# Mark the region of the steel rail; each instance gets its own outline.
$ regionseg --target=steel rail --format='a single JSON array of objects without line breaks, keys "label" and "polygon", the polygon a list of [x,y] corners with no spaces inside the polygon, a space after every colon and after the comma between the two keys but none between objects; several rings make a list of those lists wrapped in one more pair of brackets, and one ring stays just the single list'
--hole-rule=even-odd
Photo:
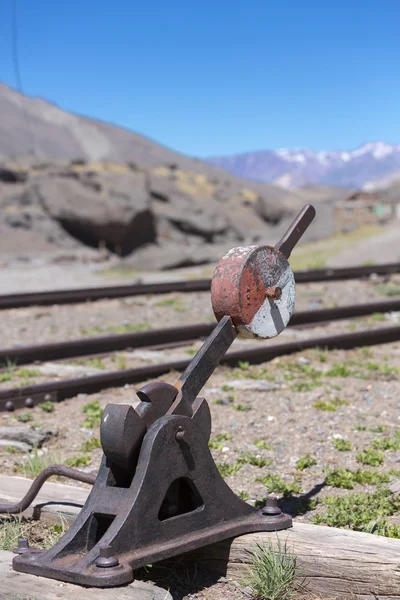
[{"label": "steel rail", "polygon": [[[160,294],[172,292],[201,292],[210,290],[211,279],[200,279],[189,281],[174,281],[158,283],[140,284],[134,284],[121,286],[99,287],[14,294],[0,295],[0,309],[20,308],[31,306],[41,306],[57,304],[68,304],[141,295],[152,294]],[[363,266],[343,268],[328,268],[294,272],[296,283],[310,283],[363,278],[373,274],[382,275],[388,275],[400,272],[400,263],[391,263],[372,266]]]},{"label": "steel rail", "polygon": [[[20,365],[41,361],[48,361],[100,354],[121,350],[174,344],[206,337],[210,334],[215,326],[215,323],[201,323],[185,326],[121,334],[78,339],[56,343],[50,343],[16,348],[0,349],[0,366],[10,362]],[[400,297],[390,300],[364,304],[295,312],[290,321],[290,326],[296,326],[363,316],[375,313],[385,313],[395,311],[400,311]]]},{"label": "steel rail", "polygon": [[[44,399],[56,401],[61,401],[79,394],[92,394],[111,387],[118,387],[143,381],[154,377],[158,377],[174,370],[182,371],[192,362],[188,359],[173,361],[167,363],[93,375],[88,377],[38,384],[20,388],[0,390],[0,412],[6,410],[11,411],[18,408],[33,406]],[[275,357],[298,352],[309,348],[320,347],[328,349],[348,349],[357,347],[388,343],[400,340],[400,326],[396,326],[331,336],[326,336],[274,345],[256,347],[230,352],[222,359],[221,364],[230,365],[236,365],[240,361],[247,361],[252,364],[257,364],[270,360]]]}]

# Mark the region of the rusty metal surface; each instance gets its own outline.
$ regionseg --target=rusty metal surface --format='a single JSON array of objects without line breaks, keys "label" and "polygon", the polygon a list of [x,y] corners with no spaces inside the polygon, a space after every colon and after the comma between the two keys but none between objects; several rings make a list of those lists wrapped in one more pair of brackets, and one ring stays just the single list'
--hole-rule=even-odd
[{"label": "rusty metal surface", "polygon": [[28,491],[20,502],[12,504],[4,503],[0,503],[0,513],[15,514],[19,514],[25,511],[35,499],[46,480],[53,476],[59,476],[86,483],[93,485],[96,479],[96,475],[91,473],[87,473],[62,465],[52,465],[42,470],[34,480]]},{"label": "rusty metal surface", "polygon": [[315,217],[315,208],[307,204],[299,213],[276,246],[272,247],[267,245],[233,248],[220,260],[214,272],[211,287],[211,295],[213,311],[218,321],[229,315],[242,338],[243,337],[268,339],[279,335],[288,324],[294,310],[295,294],[295,282],[293,273],[287,260],[292,250]]},{"label": "rusty metal surface", "polygon": [[[251,337],[270,338],[279,334],[287,325],[294,310],[295,290],[294,278],[288,262],[281,253],[271,246],[255,246],[247,248],[235,248],[229,251],[221,260],[215,269],[211,287],[211,299],[214,313],[218,321],[226,315],[230,316],[240,335],[244,337]],[[272,299],[270,289],[280,287],[281,292],[278,299]]]},{"label": "rusty metal surface", "polygon": [[305,205],[296,218],[280,240],[275,246],[285,257],[288,260],[292,251],[303,235],[315,217],[316,213],[315,208],[311,205]]}]

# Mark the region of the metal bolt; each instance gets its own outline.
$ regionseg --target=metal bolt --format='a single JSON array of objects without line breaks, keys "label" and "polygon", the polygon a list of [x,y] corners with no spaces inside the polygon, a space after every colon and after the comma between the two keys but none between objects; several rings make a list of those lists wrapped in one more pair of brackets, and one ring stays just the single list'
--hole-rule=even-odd
[{"label": "metal bolt", "polygon": [[48,393],[48,395],[47,393],[44,397],[44,401],[52,401],[52,395]]},{"label": "metal bolt", "polygon": [[18,547],[14,549],[13,548],[13,553],[16,554],[24,554],[28,552],[30,552],[30,548],[28,539],[26,538],[19,538],[18,541]]},{"label": "metal bolt", "polygon": [[29,397],[25,399],[25,406],[28,408],[32,408],[34,407],[34,403],[33,399]]},{"label": "metal bolt", "polygon": [[10,400],[5,403],[5,410],[10,412],[14,410],[14,403]]},{"label": "metal bolt", "polygon": [[109,568],[117,566],[119,563],[118,557],[114,554],[112,549],[110,545],[100,547],[99,557],[96,560],[96,566],[103,568]]},{"label": "metal bolt", "polygon": [[278,500],[276,496],[272,495],[271,495],[267,497],[266,504],[262,510],[263,511],[261,511],[263,515],[272,516],[277,516],[281,514],[282,514],[282,512],[278,505]]},{"label": "metal bolt", "polygon": [[188,443],[189,439],[189,435],[187,431],[185,431],[181,425],[180,427],[179,425],[178,430],[175,436],[176,441]]},{"label": "metal bolt", "polygon": [[282,293],[282,291],[281,287],[277,286],[272,286],[274,287],[266,288],[265,293],[265,297],[273,300],[277,300],[281,297]]}]

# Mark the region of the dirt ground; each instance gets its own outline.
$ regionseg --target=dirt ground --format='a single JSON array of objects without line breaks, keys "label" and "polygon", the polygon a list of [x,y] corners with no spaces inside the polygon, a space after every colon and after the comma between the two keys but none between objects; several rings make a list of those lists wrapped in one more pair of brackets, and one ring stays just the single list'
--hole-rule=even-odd
[{"label": "dirt ground", "polygon": [[[350,350],[326,351],[322,348],[309,350],[254,366],[242,363],[235,368],[218,367],[201,393],[209,402],[212,415],[211,452],[228,484],[250,504],[262,506],[268,493],[277,493],[281,508],[291,513],[296,520],[346,527],[400,537],[400,505],[387,499],[384,491],[400,478],[400,342]],[[38,307],[0,311],[0,322],[3,347],[69,339],[110,332],[120,332],[214,320],[208,293],[137,297],[66,306]],[[102,453],[98,443],[100,410],[108,403],[135,403],[140,384],[75,397],[55,405],[0,414],[0,426],[42,427],[54,433],[33,458],[41,467],[56,462],[66,462],[88,472],[98,468]],[[60,363],[26,366],[19,375],[17,366],[9,365],[1,374],[8,373],[0,384],[4,388],[77,375],[164,361],[166,357],[190,358],[201,342],[190,346],[157,352],[145,350],[122,352],[96,359],[73,359]],[[372,277],[367,281],[297,285],[296,311],[382,300],[400,295],[400,275],[389,278]],[[237,600],[250,597],[251,593],[242,583],[225,580],[211,582],[203,575],[198,584],[193,574],[175,572],[165,585],[172,586],[175,598],[197,598]],[[309,329],[289,329],[268,344],[329,334],[400,324],[400,313],[378,314],[360,319],[351,319]],[[32,475],[32,458],[6,447],[0,450],[0,473]],[[368,524],[362,517],[358,523],[348,517],[349,505],[332,503],[331,498],[346,499],[359,503],[359,515],[364,514],[363,502],[378,504]],[[161,379],[174,384],[179,374],[171,373]],[[236,341],[234,347],[247,346],[254,342]]]}]

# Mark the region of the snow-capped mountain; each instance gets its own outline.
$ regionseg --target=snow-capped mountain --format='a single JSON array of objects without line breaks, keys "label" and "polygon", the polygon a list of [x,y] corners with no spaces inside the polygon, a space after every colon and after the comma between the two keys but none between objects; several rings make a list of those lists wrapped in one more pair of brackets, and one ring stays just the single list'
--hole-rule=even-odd
[{"label": "snow-capped mountain", "polygon": [[273,182],[287,188],[299,187],[307,185],[330,185],[354,188],[360,188],[366,186],[372,189],[375,180],[383,180],[400,171],[400,144],[390,144],[379,141],[367,143],[354,150],[324,151],[315,151],[304,149],[289,149],[285,148],[274,151],[260,151],[222,157],[215,157],[208,159],[209,163],[226,169],[236,175],[246,178],[267,182]]}]

